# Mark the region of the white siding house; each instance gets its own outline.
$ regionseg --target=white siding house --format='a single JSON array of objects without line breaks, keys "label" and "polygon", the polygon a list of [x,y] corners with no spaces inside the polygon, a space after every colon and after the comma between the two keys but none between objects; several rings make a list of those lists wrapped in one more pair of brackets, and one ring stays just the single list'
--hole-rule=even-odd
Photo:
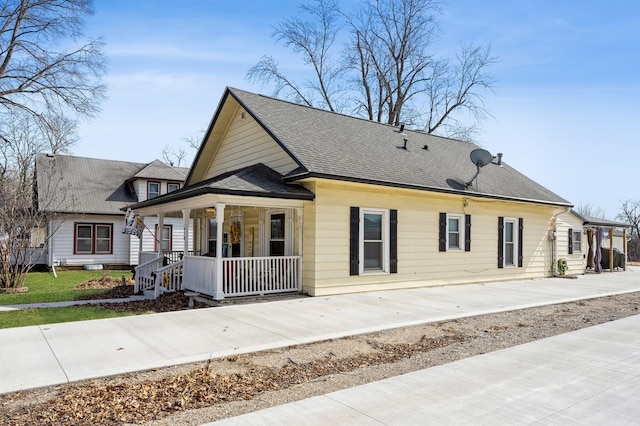
[{"label": "white siding house", "polygon": [[[185,234],[184,220],[180,217],[163,217],[164,232],[158,232],[159,243],[155,239],[155,233],[159,222],[157,217],[144,218],[145,230],[140,238],[122,232],[124,215],[128,206],[181,188],[188,169],[169,166],[157,160],[147,164],[59,155],[37,154],[36,159],[36,189],[39,206],[45,206],[48,219],[46,244],[48,255],[39,261],[48,265],[77,266],[100,264],[110,267],[119,267],[137,265],[140,250],[161,250],[168,253],[184,252]],[[55,186],[56,191],[48,191],[50,179],[59,179],[61,183]],[[193,221],[187,223],[188,233],[192,232]],[[192,244],[187,243],[187,251],[192,250]]]}]

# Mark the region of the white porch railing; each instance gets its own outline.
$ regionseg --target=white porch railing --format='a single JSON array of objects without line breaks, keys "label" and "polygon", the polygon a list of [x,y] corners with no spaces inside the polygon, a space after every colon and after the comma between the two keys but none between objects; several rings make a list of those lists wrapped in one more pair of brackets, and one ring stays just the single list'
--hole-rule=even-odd
[{"label": "white porch railing", "polygon": [[161,268],[155,271],[154,299],[166,292],[173,292],[181,290],[183,275],[183,261],[177,261]]},{"label": "white porch railing", "polygon": [[[150,260],[146,261],[135,268],[135,276],[134,293],[146,290],[150,290],[155,287],[156,277],[155,271],[163,267],[163,259],[160,257],[155,257]],[[142,259],[143,253],[140,253]]]},{"label": "white porch railing", "polygon": [[[223,258],[222,289],[224,297],[246,296],[272,294],[284,292],[301,291],[301,274],[300,267],[301,256],[287,256],[285,257],[259,257]],[[216,258],[200,256],[184,256],[184,280],[181,288],[210,296],[216,298]]]},{"label": "white porch railing", "polygon": [[216,258],[201,256],[192,256],[188,255],[183,258],[184,266],[184,270],[183,289],[193,291],[213,297],[215,293],[216,265]]},{"label": "white porch railing", "polygon": [[296,291],[300,291],[299,263],[301,258],[297,256],[287,256],[283,257],[259,257],[223,258],[223,289],[225,297],[259,295]]}]

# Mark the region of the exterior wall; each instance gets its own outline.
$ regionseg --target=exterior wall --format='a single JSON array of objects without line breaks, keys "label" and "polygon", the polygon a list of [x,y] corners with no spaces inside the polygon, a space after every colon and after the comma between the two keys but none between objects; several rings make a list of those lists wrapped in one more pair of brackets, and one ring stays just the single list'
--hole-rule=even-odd
[{"label": "exterior wall", "polygon": [[[184,230],[182,218],[170,217],[164,217],[163,221],[164,225],[172,225],[172,251],[183,251],[184,245]],[[142,239],[142,251],[147,252],[153,252],[156,248],[153,232],[158,222],[158,217],[147,216],[149,217],[144,217],[144,221],[146,228],[143,232]],[[131,248],[132,253],[131,264],[138,265],[139,239],[133,235],[132,239],[133,245]],[[188,250],[193,250],[193,219],[190,219],[189,226],[189,236]]]},{"label": "exterior wall", "polygon": [[[542,278],[551,275],[551,243],[548,237],[554,214],[561,211],[555,207],[408,190],[320,180],[304,184],[316,194],[315,203],[306,203],[304,211],[304,249],[303,290],[313,296],[354,292],[514,279]],[[349,210],[351,205],[365,208],[398,209],[398,274],[379,273],[349,276]],[[524,218],[523,241],[523,267],[498,268],[498,216]],[[439,212],[471,214],[471,252],[455,251],[439,252]]]},{"label": "exterior wall", "polygon": [[[567,261],[568,269],[565,275],[575,275],[584,274],[586,266],[586,255],[588,251],[587,239],[583,232],[582,220],[570,213],[565,213],[557,217],[556,222],[556,246],[555,259],[565,258]],[[581,235],[581,249],[579,252],[575,251],[569,255],[569,229],[576,231],[580,231]]]},{"label": "exterior wall", "polygon": [[139,202],[144,201],[148,199],[148,181],[160,183],[160,195],[165,195],[168,191],[168,183],[179,183],[182,189],[183,182],[169,181],[158,179],[137,179],[133,181],[133,186]]},{"label": "exterior wall", "polygon": [[282,174],[288,173],[298,166],[281,147],[259,126],[257,122],[241,109],[238,109],[209,167],[204,179],[208,179],[229,171],[235,170],[258,163],[262,163]]},{"label": "exterior wall", "polygon": [[[56,219],[52,221],[52,229],[56,230],[50,242],[49,248],[52,252],[48,262],[49,266],[57,263],[69,266],[81,266],[89,264],[126,265],[138,265],[139,238],[122,233],[123,216],[83,215],[85,216],[73,216],[64,220]],[[113,224],[113,249],[111,254],[74,254],[75,222],[88,223]],[[165,218],[164,223],[168,225],[173,225],[173,250],[178,251],[183,250],[184,238],[182,218]],[[153,236],[146,229],[143,233],[143,251],[154,251]],[[154,230],[158,218],[145,218],[145,225]],[[190,234],[193,228],[190,223]],[[189,250],[193,250],[190,244]]]},{"label": "exterior wall", "polygon": [[[56,231],[50,241],[51,261],[56,262],[63,266],[81,266],[89,264],[129,265],[130,241],[130,236],[121,232],[123,220],[123,216],[91,215],[79,215],[77,216],[70,216],[63,220],[57,219],[52,219],[52,229]],[[75,223],[87,223],[113,224],[112,247],[112,254],[74,254]]]}]

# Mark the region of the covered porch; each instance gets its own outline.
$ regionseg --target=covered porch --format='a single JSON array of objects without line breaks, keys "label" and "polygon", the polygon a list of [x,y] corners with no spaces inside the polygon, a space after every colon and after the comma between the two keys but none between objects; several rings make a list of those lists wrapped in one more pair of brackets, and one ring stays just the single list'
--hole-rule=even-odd
[{"label": "covered porch", "polygon": [[[156,239],[159,250],[154,252],[140,252],[139,265],[135,270],[135,291],[152,292],[154,298],[165,292],[185,291],[219,300],[231,297],[263,295],[287,292],[300,292],[302,288],[303,234],[303,219],[304,203],[313,200],[313,194],[302,187],[284,184],[281,175],[263,166],[251,170],[204,182],[134,206],[134,211],[142,217],[157,215]],[[160,234],[167,216],[181,216],[184,224],[184,247],[193,247],[192,252],[167,254],[161,250],[167,246]],[[194,222],[193,233],[189,233],[189,220]],[[242,176],[242,182],[236,181]]]}]

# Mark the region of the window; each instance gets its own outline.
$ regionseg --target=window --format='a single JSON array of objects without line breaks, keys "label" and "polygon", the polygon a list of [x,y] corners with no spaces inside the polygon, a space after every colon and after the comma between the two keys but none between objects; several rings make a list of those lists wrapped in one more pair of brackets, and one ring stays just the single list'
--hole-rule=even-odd
[{"label": "window", "polygon": [[360,258],[361,272],[389,272],[388,255],[388,212],[385,210],[361,209],[360,216],[361,229],[360,232]]},{"label": "window", "polygon": [[369,272],[398,273],[397,238],[398,214],[396,209],[388,210],[351,207],[350,211],[350,276]]},{"label": "window", "polygon": [[471,251],[471,216],[460,214],[449,214],[443,212],[439,214],[439,252],[462,250],[467,251]]},{"label": "window", "polygon": [[578,231],[574,231],[573,234],[573,242],[572,240],[573,246],[573,252],[576,253],[581,253],[582,249],[581,247],[582,237],[582,232]]},{"label": "window", "polygon": [[74,254],[112,254],[112,238],[113,224],[88,224],[76,223],[75,228],[75,241]]},{"label": "window", "polygon": [[577,254],[581,253],[582,231],[575,231],[571,228],[569,228],[568,233],[568,254],[572,254],[576,253]]},{"label": "window", "polygon": [[[163,253],[172,251],[172,225],[164,225],[161,233],[158,233],[158,226],[156,223],[155,228],[155,234],[160,242],[161,253]],[[158,249],[158,243],[157,239],[154,243],[154,250],[157,251]]]},{"label": "window", "polygon": [[160,183],[158,182],[148,182],[148,199],[157,198],[160,194]]},{"label": "window", "polygon": [[208,245],[208,252],[215,257],[216,256],[217,238],[217,223],[216,219],[209,219]]},{"label": "window", "polygon": [[523,267],[523,218],[510,218],[498,217],[498,268],[511,267]]},{"label": "window", "polygon": [[167,186],[167,192],[172,192],[177,190],[180,189],[180,184],[178,183],[168,183]]},{"label": "window", "polygon": [[447,222],[447,249],[449,250],[454,249],[458,250],[462,248],[460,244],[461,240],[465,240],[461,237],[462,233],[461,226],[461,221],[462,217],[455,215],[449,215]]},{"label": "window", "polygon": [[271,214],[270,219],[270,246],[269,250],[270,256],[285,256],[285,213],[279,213],[277,214]]},{"label": "window", "polygon": [[515,221],[506,219],[504,225],[504,266],[515,266],[514,257],[515,259],[515,234],[514,230],[515,226]]}]

